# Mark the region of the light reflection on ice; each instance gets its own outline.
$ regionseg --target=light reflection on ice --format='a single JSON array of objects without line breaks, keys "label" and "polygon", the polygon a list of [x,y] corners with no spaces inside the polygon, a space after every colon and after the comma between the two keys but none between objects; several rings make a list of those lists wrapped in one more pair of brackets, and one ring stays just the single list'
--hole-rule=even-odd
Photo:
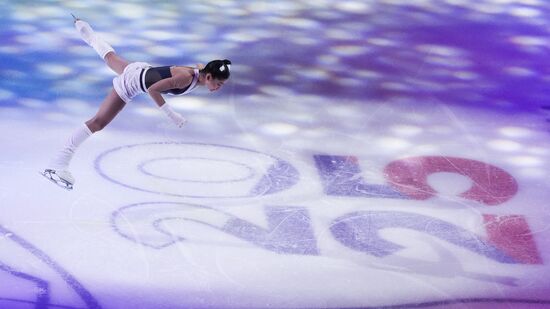
[{"label": "light reflection on ice", "polygon": [[520,166],[528,167],[537,166],[543,165],[544,162],[539,158],[531,156],[526,155],[524,156],[514,156],[509,158],[508,161],[509,162],[515,165]]},{"label": "light reflection on ice", "polygon": [[512,138],[523,138],[528,137],[532,135],[532,131],[528,129],[519,127],[504,127],[499,129],[499,133],[503,135],[504,136]]},{"label": "light reflection on ice", "polygon": [[417,126],[401,124],[400,124],[392,127],[391,126],[391,131],[398,135],[407,136],[414,136],[419,134],[423,132],[423,129]]},{"label": "light reflection on ice", "polygon": [[492,148],[498,150],[507,152],[511,152],[519,150],[522,148],[522,144],[513,141],[507,140],[491,140],[493,141],[489,141],[488,145]]},{"label": "light reflection on ice", "polygon": [[264,124],[261,128],[261,131],[265,132],[266,134],[273,135],[288,135],[294,133],[298,130],[298,127],[288,123],[279,123],[276,122],[272,123],[268,123]]}]

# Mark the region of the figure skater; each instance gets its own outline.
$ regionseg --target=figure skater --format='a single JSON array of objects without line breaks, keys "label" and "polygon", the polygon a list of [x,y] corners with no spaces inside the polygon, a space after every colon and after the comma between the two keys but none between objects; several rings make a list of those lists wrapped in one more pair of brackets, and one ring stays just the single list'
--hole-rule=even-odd
[{"label": "figure skater", "polygon": [[65,189],[72,190],[75,180],[69,171],[69,164],[78,146],[94,133],[101,130],[108,125],[132,98],[139,94],[148,93],[159,108],[178,127],[183,127],[187,120],[167,104],[161,94],[182,95],[187,94],[200,86],[204,86],[211,91],[217,91],[228,79],[230,75],[230,60],[213,60],[205,66],[199,65],[195,68],[184,66],[169,66],[155,67],[143,62],[135,62],[131,63],[117,54],[111,46],[93,31],[89,24],[73,15],[75,27],[83,40],[97,52],[111,70],[118,75],[113,80],[113,87],[100,106],[95,116],[94,116],[73,132],[63,147],[56,154],[51,161],[49,167],[43,171],[42,175]]}]

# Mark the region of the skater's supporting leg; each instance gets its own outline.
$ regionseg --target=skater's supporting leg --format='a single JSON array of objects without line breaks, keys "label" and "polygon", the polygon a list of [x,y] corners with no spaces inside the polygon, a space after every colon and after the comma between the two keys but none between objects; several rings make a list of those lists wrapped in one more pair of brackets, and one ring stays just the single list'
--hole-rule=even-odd
[{"label": "skater's supporting leg", "polygon": [[115,91],[116,90],[112,89],[101,105],[96,115],[86,122],[86,125],[90,128],[91,132],[96,132],[102,129],[110,123],[123,108],[126,104],[124,102]]},{"label": "skater's supporting leg", "polygon": [[92,133],[88,127],[84,124],[77,128],[67,140],[65,144],[62,149],[58,151],[50,163],[50,168],[57,171],[64,171],[68,170],[69,165],[72,158],[78,146],[84,142]]},{"label": "skater's supporting leg", "polygon": [[124,106],[125,104],[115,91],[113,89],[102,103],[96,115],[76,130],[73,133],[69,138],[61,150],[58,151],[50,163],[49,168],[55,171],[60,177],[66,174],[66,180],[72,180],[68,182],[74,183],[74,180],[68,171],[69,165],[72,158],[78,147],[93,133],[103,129],[107,124],[111,122]]}]

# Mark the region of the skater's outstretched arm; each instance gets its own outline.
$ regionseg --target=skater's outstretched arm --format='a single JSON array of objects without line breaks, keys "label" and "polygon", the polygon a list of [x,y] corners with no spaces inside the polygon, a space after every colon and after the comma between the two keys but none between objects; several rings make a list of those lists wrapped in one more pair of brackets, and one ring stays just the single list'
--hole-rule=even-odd
[{"label": "skater's outstretched arm", "polygon": [[180,114],[172,109],[166,102],[162,96],[161,92],[166,91],[173,89],[181,89],[186,87],[193,81],[193,76],[189,73],[184,71],[169,78],[163,79],[155,83],[148,88],[149,95],[159,107],[165,114],[169,118],[173,121],[175,125],[181,128],[187,123],[186,119]]}]

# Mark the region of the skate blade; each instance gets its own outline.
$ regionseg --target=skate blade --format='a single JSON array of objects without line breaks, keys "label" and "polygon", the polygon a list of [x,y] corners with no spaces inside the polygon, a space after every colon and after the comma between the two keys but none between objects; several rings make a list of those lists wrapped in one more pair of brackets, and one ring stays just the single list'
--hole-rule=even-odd
[{"label": "skate blade", "polygon": [[56,185],[69,191],[73,189],[73,185],[70,183],[62,179],[58,176],[56,175],[55,171],[47,169],[42,172],[38,172],[47,179],[56,184]]}]

